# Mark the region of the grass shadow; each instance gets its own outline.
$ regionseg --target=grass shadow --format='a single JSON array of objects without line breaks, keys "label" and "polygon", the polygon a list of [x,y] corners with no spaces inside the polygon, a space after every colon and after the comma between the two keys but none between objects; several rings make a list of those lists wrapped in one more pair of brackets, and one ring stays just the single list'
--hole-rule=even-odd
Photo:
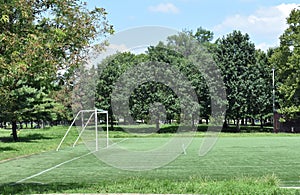
[{"label": "grass shadow", "polygon": [[35,134],[30,134],[23,137],[21,136],[19,139],[20,142],[31,142],[37,140],[47,140],[52,139],[54,138],[44,136],[43,134],[39,133],[33,133]]},{"label": "grass shadow", "polygon": [[0,152],[9,151],[18,151],[18,150],[12,147],[0,147]]},{"label": "grass shadow", "polygon": [[6,183],[1,185],[0,186],[0,192],[4,194],[38,194],[53,193],[57,193],[76,188],[82,188],[87,185],[75,183],[63,183],[65,184],[59,183],[52,183],[48,184],[36,183],[22,183],[18,184],[12,183]]},{"label": "grass shadow", "polygon": [[[43,134],[39,133],[33,133],[35,134],[31,134],[20,136],[19,137],[18,143],[19,142],[33,142],[39,140],[44,140],[55,139],[53,138],[44,136]],[[12,136],[7,136],[5,137],[0,137],[0,142],[8,143],[13,142],[15,141],[13,140]]]},{"label": "grass shadow", "polygon": [[46,184],[40,183],[8,183],[0,184],[0,190],[2,194],[66,194],[66,192],[71,193],[81,194],[82,192],[87,193],[100,193],[104,194],[113,193],[117,194],[124,193],[153,194],[154,192],[157,194],[300,194],[295,191],[288,191],[279,188],[279,179],[274,175],[266,175],[262,177],[243,177],[233,178],[226,180],[216,180],[208,178],[195,177],[191,181],[190,179],[179,181],[176,179],[151,178],[133,177],[127,177],[113,182],[109,179],[105,179],[98,183],[89,183],[85,182],[79,183],[74,182],[64,183],[55,182]]}]

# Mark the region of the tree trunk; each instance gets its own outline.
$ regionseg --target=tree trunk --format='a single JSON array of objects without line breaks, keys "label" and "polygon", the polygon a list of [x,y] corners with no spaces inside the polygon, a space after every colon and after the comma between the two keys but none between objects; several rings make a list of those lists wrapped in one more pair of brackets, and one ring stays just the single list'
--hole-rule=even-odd
[{"label": "tree trunk", "polygon": [[223,127],[224,128],[228,128],[228,124],[227,120],[224,120]]},{"label": "tree trunk", "polygon": [[256,119],[252,118],[251,119],[252,126],[255,126],[255,120]]},{"label": "tree trunk", "polygon": [[205,121],[206,121],[206,125],[210,124],[209,123],[209,118],[210,117],[206,116]]},{"label": "tree trunk", "polygon": [[192,113],[192,126],[194,130],[195,125],[194,116]]},{"label": "tree trunk", "polygon": [[241,120],[241,125],[245,125],[245,119],[243,117]]},{"label": "tree trunk", "polygon": [[114,130],[114,126],[113,122],[114,122],[112,109],[111,105],[108,110],[109,120],[110,118],[109,122],[110,121],[111,130]]},{"label": "tree trunk", "polygon": [[114,126],[113,122],[114,122],[112,114],[110,114],[110,122],[111,130],[115,129],[114,128]]},{"label": "tree trunk", "polygon": [[156,131],[157,133],[160,129],[159,123],[159,119],[157,119],[155,120],[156,126]]},{"label": "tree trunk", "polygon": [[261,114],[260,119],[260,127],[262,130],[264,126],[263,125],[264,121],[263,123],[263,118]]},{"label": "tree trunk", "polygon": [[12,133],[13,139],[16,143],[18,141],[17,128],[17,123],[14,119],[12,122]]},{"label": "tree trunk", "polygon": [[199,124],[203,124],[202,119],[201,117],[199,120]]},{"label": "tree trunk", "polygon": [[236,131],[239,132],[240,132],[240,119],[238,117],[236,120]]}]

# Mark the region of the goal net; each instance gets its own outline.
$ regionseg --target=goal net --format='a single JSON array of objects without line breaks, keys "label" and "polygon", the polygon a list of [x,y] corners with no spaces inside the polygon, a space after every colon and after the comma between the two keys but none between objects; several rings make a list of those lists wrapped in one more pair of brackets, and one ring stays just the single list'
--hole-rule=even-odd
[{"label": "goal net", "polygon": [[72,144],[73,148],[78,144],[83,142],[87,146],[89,150],[93,151],[97,151],[102,148],[108,147],[109,143],[108,119],[108,111],[103,110],[95,108],[94,110],[81,110],[77,113],[72,122],[61,141],[58,146],[56,150],[57,151],[61,148],[64,142],[67,142],[67,137],[77,129],[78,132],[76,140]]}]

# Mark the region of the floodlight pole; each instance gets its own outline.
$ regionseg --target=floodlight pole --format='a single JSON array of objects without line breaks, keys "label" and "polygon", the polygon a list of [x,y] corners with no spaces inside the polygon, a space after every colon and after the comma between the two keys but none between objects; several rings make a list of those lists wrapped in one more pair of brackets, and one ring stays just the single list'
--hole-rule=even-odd
[{"label": "floodlight pole", "polygon": [[272,68],[272,85],[273,91],[272,95],[273,103],[273,113],[275,113],[275,68]]},{"label": "floodlight pole", "polygon": [[275,69],[273,66],[272,71],[272,89],[273,87],[272,92],[272,97],[273,113],[273,129],[274,133],[277,133],[277,117],[275,103]]}]

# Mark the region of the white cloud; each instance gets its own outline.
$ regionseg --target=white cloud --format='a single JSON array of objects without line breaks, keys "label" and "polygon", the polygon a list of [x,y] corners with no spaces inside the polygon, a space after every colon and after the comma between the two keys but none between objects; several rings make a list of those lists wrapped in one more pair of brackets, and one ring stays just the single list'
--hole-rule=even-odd
[{"label": "white cloud", "polygon": [[179,10],[174,4],[170,3],[161,3],[155,6],[149,6],[148,9],[149,11],[154,12],[167,13],[171,13],[175,14],[179,13]]},{"label": "white cloud", "polygon": [[256,46],[256,49],[260,49],[264,51],[266,51],[270,48],[278,46],[279,45],[268,44],[264,42],[254,45]]},{"label": "white cloud", "polygon": [[121,45],[113,44],[109,44],[108,48],[107,49],[107,50],[115,52],[122,52],[130,50],[125,46],[127,45],[124,44],[119,44]]},{"label": "white cloud", "polygon": [[282,4],[275,7],[279,10],[280,10],[281,14],[282,12],[284,16],[288,17],[292,9],[297,8],[300,6],[300,4],[295,4],[296,3],[292,4]]},{"label": "white cloud", "polygon": [[262,7],[257,10],[252,14],[248,15],[242,15],[238,14],[231,16],[227,18],[220,24],[214,27],[214,31],[221,33],[227,33],[233,30],[240,30],[246,33],[250,34],[250,39],[254,38],[260,42],[261,42],[265,39],[268,43],[260,43],[263,44],[270,44],[271,41],[274,46],[278,42],[278,38],[284,31],[287,28],[286,19],[289,15],[292,9],[297,8],[300,4],[281,4],[276,6],[268,7]]}]

